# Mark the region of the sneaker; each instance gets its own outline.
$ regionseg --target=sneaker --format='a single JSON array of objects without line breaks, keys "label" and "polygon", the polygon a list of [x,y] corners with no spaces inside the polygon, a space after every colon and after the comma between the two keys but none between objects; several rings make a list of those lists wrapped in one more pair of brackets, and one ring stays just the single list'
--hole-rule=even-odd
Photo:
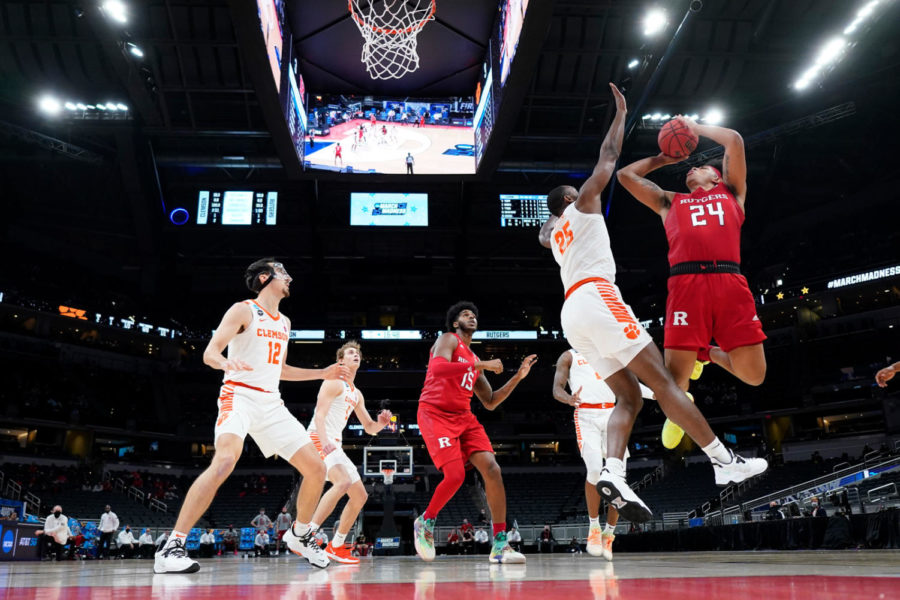
[{"label": "sneaker", "polygon": [[608,503],[615,507],[621,516],[634,523],[640,523],[652,519],[652,512],[627,484],[624,478],[612,473],[605,467],[601,472],[601,476],[596,486],[597,490]]},{"label": "sneaker", "polygon": [[594,526],[592,525],[589,530],[589,534],[587,540],[586,551],[592,556],[598,557],[603,555],[602,550],[603,550],[602,529],[599,525]]},{"label": "sneaker", "polygon": [[[684,430],[673,422],[667,418],[663,426],[661,438],[663,446],[668,449],[673,449],[679,445],[684,435]],[[694,403],[694,397],[688,392],[686,392],[687,397]]]},{"label": "sneaker", "polygon": [[335,548],[330,541],[325,548],[324,552],[330,559],[343,564],[359,564],[359,558],[351,556],[351,550],[343,543],[339,548]]},{"label": "sneaker", "polygon": [[311,530],[302,536],[297,536],[293,531],[293,526],[283,535],[283,540],[291,552],[308,560],[311,565],[320,568],[326,568],[329,564],[329,558],[325,553],[317,544],[314,534]]},{"label": "sneaker", "polygon": [[690,376],[690,380],[697,381],[701,376],[705,365],[709,364],[709,361],[696,360],[692,372]]},{"label": "sneaker", "polygon": [[495,535],[493,542],[492,549],[489,556],[489,562],[497,564],[521,564],[527,562],[524,555],[516,551],[508,544],[506,532],[500,532]]},{"label": "sneaker", "polygon": [[735,454],[729,449],[732,459],[730,463],[722,463],[715,459],[711,459],[714,469],[716,484],[720,486],[726,486],[730,484],[737,483],[763,473],[767,470],[768,464],[766,460],[762,458],[745,458]]},{"label": "sneaker", "polygon": [[602,556],[608,561],[612,561],[612,547],[615,536],[612,532],[608,533],[602,533]]},{"label": "sneaker", "polygon": [[435,553],[433,531],[435,523],[435,519],[425,519],[421,514],[414,522],[414,544],[417,554],[425,561],[433,561],[435,557]]},{"label": "sneaker", "polygon": [[181,539],[170,539],[162,549],[156,552],[153,570],[156,574],[171,573],[193,573],[199,571],[200,567],[199,563],[189,558],[188,554]]}]

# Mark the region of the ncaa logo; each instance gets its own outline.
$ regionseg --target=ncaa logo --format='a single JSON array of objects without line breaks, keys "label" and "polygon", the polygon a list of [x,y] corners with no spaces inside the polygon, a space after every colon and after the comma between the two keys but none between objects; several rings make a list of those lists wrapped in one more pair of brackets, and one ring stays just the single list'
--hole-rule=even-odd
[{"label": "ncaa logo", "polygon": [[11,529],[5,532],[2,538],[2,552],[5,554],[12,552],[14,544],[14,533]]},{"label": "ncaa logo", "polygon": [[258,316],[262,317],[264,313],[263,312],[263,311],[258,309],[257,312]]}]

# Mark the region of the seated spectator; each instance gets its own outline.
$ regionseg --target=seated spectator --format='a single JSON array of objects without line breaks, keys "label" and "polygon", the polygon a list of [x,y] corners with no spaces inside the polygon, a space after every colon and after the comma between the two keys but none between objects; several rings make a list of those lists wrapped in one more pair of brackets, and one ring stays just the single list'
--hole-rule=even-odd
[{"label": "seated spectator", "polygon": [[821,506],[817,498],[813,498],[811,504],[812,504],[812,508],[811,517],[828,517],[827,512],[825,508]]},{"label": "seated spectator", "polygon": [[491,548],[489,543],[490,539],[486,531],[483,527],[479,527],[475,533],[474,540],[476,547],[476,552],[479,554],[484,554]]},{"label": "seated spectator", "polygon": [[169,535],[169,531],[165,530],[167,531],[163,531],[156,539],[155,542],[155,546],[158,548],[160,545],[165,543],[168,539]]},{"label": "seated spectator", "polygon": [[566,550],[569,553],[574,553],[579,554],[583,552],[578,542],[577,538],[573,536]]},{"label": "seated spectator", "polygon": [[521,552],[522,540],[521,535],[517,528],[514,525],[509,532],[507,538],[508,542],[512,548],[518,552]]},{"label": "seated spectator", "polygon": [[464,554],[474,554],[474,534],[471,524],[469,527],[462,532],[461,541],[461,549]]},{"label": "seated spectator", "polygon": [[771,501],[767,512],[764,520],[778,520],[785,519],[785,514],[781,511],[777,501]]},{"label": "seated spectator", "polygon": [[269,537],[264,529],[260,529],[255,537],[254,546],[254,557],[262,556],[269,557]]},{"label": "seated spectator", "polygon": [[142,532],[138,541],[140,554],[140,558],[153,558],[155,551],[156,544],[154,542],[153,538],[148,529],[145,528]]},{"label": "seated spectator", "polygon": [[199,556],[202,558],[210,558],[213,556],[215,549],[215,537],[212,529],[208,529],[201,535],[199,543]]},{"label": "seated spectator", "polygon": [[543,552],[552,553],[556,542],[551,530],[550,525],[545,525],[538,538],[538,552]]},{"label": "seated spectator", "polygon": [[239,533],[234,529],[233,525],[229,525],[228,529],[224,531],[222,535],[223,539],[224,552],[231,552],[237,555],[238,549]]},{"label": "seated spectator", "polygon": [[3,515],[0,519],[1,520],[18,522],[19,518],[17,512],[13,509],[8,513]]},{"label": "seated spectator", "polygon": [[487,526],[488,524],[488,520],[486,516],[486,511],[482,508],[479,515],[478,520],[479,524],[482,525]]},{"label": "seated spectator", "polygon": [[370,546],[367,541],[365,535],[361,534],[356,537],[353,550],[356,556],[364,557],[368,555],[370,550]]},{"label": "seated spectator", "polygon": [[447,542],[447,554],[460,554],[460,539],[459,534],[457,529],[453,529],[448,535]]},{"label": "seated spectator", "polygon": [[125,528],[118,534],[116,541],[119,556],[126,559],[133,558],[135,553],[136,541],[131,530],[130,526],[126,524]]}]

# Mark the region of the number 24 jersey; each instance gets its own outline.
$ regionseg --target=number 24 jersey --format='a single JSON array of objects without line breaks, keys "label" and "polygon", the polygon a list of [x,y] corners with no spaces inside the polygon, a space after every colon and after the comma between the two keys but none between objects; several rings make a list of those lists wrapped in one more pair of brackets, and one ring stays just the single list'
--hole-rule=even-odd
[{"label": "number 24 jersey", "polygon": [[665,219],[664,224],[669,246],[668,258],[670,266],[683,262],[700,261],[728,261],[740,263],[740,231],[745,218],[744,212],[731,192],[725,184],[719,183],[709,190],[698,187],[690,194],[676,193]]}]

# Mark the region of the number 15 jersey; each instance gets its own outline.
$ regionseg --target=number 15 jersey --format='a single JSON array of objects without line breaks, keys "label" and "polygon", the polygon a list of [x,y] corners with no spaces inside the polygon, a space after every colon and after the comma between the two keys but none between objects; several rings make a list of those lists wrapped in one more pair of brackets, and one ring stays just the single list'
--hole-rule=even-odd
[{"label": "number 15 jersey", "polygon": [[227,358],[241,360],[252,367],[252,371],[225,371],[224,381],[266,392],[277,392],[283,366],[288,349],[289,331],[287,320],[282,314],[272,315],[254,300],[246,300],[242,302],[248,306],[252,314],[251,322],[244,331],[236,335],[228,345]]},{"label": "number 15 jersey", "polygon": [[610,283],[615,283],[616,268],[610,245],[610,241],[603,214],[585,213],[579,211],[572,202],[564,211],[551,232],[551,248],[554,258],[559,265],[564,290],[570,290],[577,282],[590,278],[601,278]]},{"label": "number 15 jersey", "polygon": [[[465,362],[471,365],[467,371],[461,375],[449,377],[436,377],[431,368],[428,369],[419,402],[420,406],[427,409],[434,409],[447,413],[462,413],[471,411],[471,400],[474,388],[474,384],[481,372],[473,366],[479,360],[472,350],[454,333],[457,340],[457,345],[452,354],[451,363]],[[428,358],[434,358],[433,349]]]},{"label": "number 15 jersey", "polygon": [[699,187],[689,194],[676,193],[665,219],[664,224],[669,246],[668,259],[671,267],[679,263],[697,261],[728,261],[740,263],[740,232],[745,216],[735,197],[724,183],[719,183],[709,190]]}]

